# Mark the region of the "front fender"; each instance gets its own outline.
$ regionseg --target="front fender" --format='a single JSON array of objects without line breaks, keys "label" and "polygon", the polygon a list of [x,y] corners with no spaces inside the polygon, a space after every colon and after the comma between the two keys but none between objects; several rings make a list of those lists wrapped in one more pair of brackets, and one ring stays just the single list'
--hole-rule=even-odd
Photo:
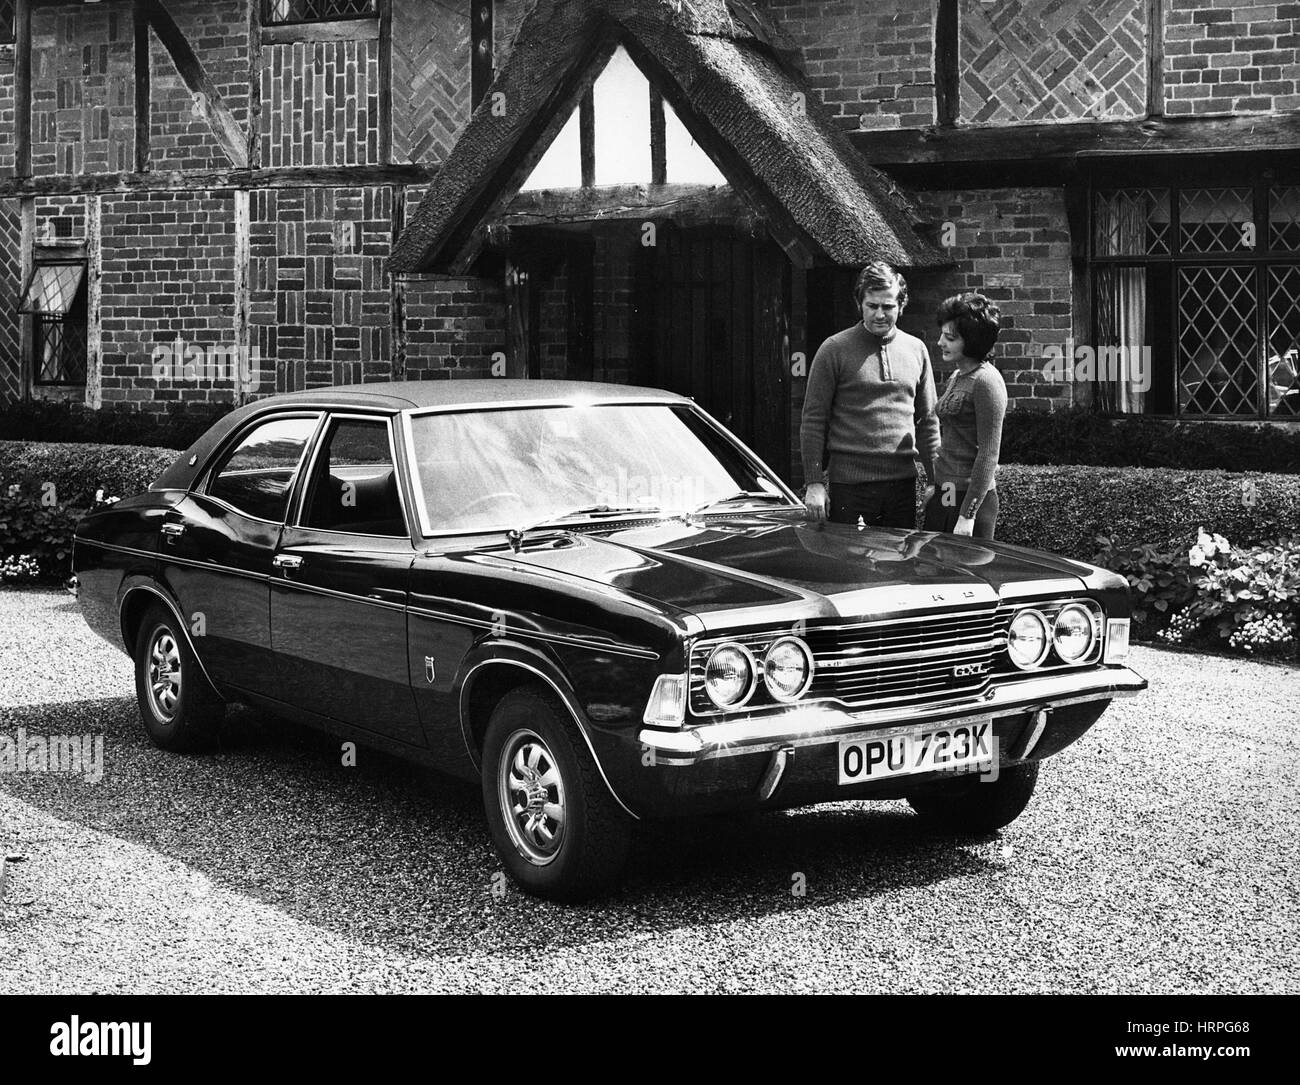
[{"label": "front fender", "polygon": [[455,680],[462,736],[471,760],[481,773],[482,767],[477,741],[471,725],[471,700],[476,684],[492,674],[494,669],[506,668],[525,673],[554,692],[568,711],[610,793],[631,817],[638,817],[616,790],[602,762],[594,729],[568,678],[557,661],[541,648],[505,637],[486,636],[478,641],[462,661]]}]

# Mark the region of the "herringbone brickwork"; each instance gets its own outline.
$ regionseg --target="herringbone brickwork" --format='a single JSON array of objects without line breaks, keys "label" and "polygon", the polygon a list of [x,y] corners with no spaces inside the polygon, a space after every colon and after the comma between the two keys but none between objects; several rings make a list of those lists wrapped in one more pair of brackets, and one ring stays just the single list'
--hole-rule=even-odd
[{"label": "herringbone brickwork", "polygon": [[1143,116],[1146,98],[1146,0],[1004,0],[992,5],[973,0],[962,0],[960,11],[960,122],[979,125],[1080,120],[1113,120]]},{"label": "herringbone brickwork", "polygon": [[18,293],[24,285],[20,280],[21,233],[18,201],[13,199],[0,200],[0,402],[20,395],[21,385],[19,318],[15,311],[18,303]]},{"label": "herringbone brickwork", "polygon": [[440,19],[429,19],[429,4],[423,0],[393,0],[393,60],[392,149],[395,162],[437,162],[444,159],[468,119],[470,110],[470,58],[468,4],[463,14],[445,11]]}]

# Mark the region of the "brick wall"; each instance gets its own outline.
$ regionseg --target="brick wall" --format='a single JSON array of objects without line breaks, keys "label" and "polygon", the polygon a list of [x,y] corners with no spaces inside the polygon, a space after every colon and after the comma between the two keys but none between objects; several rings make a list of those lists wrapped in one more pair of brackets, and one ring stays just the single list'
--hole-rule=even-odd
[{"label": "brick wall", "polygon": [[[14,103],[13,60],[13,45],[0,45],[0,133],[13,134],[15,121]],[[0,139],[0,177],[13,175],[14,151],[12,138]]]},{"label": "brick wall", "polygon": [[[916,193],[923,215],[937,223],[953,223],[955,244],[949,249],[957,268],[939,273],[915,273],[909,276],[910,300],[899,327],[933,345],[938,335],[933,316],[941,299],[954,293],[979,289],[1000,306],[1003,324],[994,359],[1006,382],[1011,408],[1043,411],[1069,404],[1070,388],[1043,379],[1044,348],[1054,345],[1064,348],[1072,333],[1072,308],[1069,233],[1061,188],[1029,188]],[[940,370],[936,377],[945,381],[949,372]]]},{"label": "brick wall", "polygon": [[615,383],[628,383],[630,379],[631,359],[631,339],[633,288],[634,284],[632,258],[639,240],[628,242],[616,236],[602,236],[597,239],[595,258],[595,283],[593,335],[595,340],[593,379]]},{"label": "brick wall", "polygon": [[134,126],[133,111],[134,89],[133,35],[130,8],[120,4],[71,4],[57,7],[33,7],[31,15],[32,35],[32,171],[34,176],[106,172],[132,169]]},{"label": "brick wall", "polygon": [[263,190],[250,195],[250,338],[260,360],[258,392],[267,393],[388,378],[391,373],[391,288],[382,267],[390,248],[393,209],[391,189],[385,186],[348,188]]},{"label": "brick wall", "polygon": [[[230,165],[213,134],[211,126],[194,101],[165,47],[150,33],[151,161],[154,169],[212,170]],[[247,124],[249,74],[247,13],[243,0],[168,0],[167,9],[194,50],[227,109],[242,127]]]},{"label": "brick wall", "polygon": [[1300,4],[1270,4],[1250,6],[1214,7],[1197,0],[1173,0],[1168,4],[1164,52],[1165,113],[1172,116],[1262,112],[1300,109]]},{"label": "brick wall", "polygon": [[378,40],[349,40],[266,45],[262,47],[261,110],[261,159],[263,167],[369,164],[379,163]]},{"label": "brick wall", "polygon": [[107,195],[102,198],[102,398],[105,405],[128,400],[145,409],[162,411],[170,400],[182,398],[189,402],[231,399],[235,391],[232,381],[156,379],[153,370],[153,350],[174,344],[178,335],[188,347],[211,348],[234,345],[235,230],[234,197],[228,192]]},{"label": "brick wall", "polygon": [[58,240],[85,240],[85,197],[78,195],[66,196],[41,196],[35,198],[35,239],[38,244]]},{"label": "brick wall", "polygon": [[847,129],[910,128],[935,123],[933,64],[934,13],[932,0],[900,0],[892,5],[870,6],[848,0],[767,0],[761,7],[801,49],[809,81],[837,121]]},{"label": "brick wall", "polygon": [[406,375],[408,379],[418,380],[492,376],[493,353],[506,350],[505,302],[502,284],[495,280],[472,278],[437,278],[425,276],[404,276],[406,327]]},{"label": "brick wall", "polygon": [[437,8],[437,18],[430,18],[430,6],[422,0],[393,0],[392,87],[392,145],[394,162],[437,162],[444,159],[470,116],[470,55],[468,5],[464,5],[464,13]]}]

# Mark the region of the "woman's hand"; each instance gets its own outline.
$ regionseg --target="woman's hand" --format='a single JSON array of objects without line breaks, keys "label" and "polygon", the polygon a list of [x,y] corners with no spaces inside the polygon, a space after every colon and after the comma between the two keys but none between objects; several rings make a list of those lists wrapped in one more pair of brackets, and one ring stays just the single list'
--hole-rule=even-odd
[{"label": "woman's hand", "polygon": [[959,516],[953,529],[953,534],[961,536],[973,536],[974,517]]}]

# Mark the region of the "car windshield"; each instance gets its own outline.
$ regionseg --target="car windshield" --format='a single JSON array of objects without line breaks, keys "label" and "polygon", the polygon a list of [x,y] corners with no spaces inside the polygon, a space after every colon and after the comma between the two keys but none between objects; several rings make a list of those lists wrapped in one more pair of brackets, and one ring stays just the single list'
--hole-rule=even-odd
[{"label": "car windshield", "polygon": [[429,533],[520,528],[565,518],[640,511],[688,512],[718,502],[789,504],[777,483],[750,466],[742,453],[689,407],[670,405],[607,404],[518,408],[418,415],[411,418],[416,468]]}]

